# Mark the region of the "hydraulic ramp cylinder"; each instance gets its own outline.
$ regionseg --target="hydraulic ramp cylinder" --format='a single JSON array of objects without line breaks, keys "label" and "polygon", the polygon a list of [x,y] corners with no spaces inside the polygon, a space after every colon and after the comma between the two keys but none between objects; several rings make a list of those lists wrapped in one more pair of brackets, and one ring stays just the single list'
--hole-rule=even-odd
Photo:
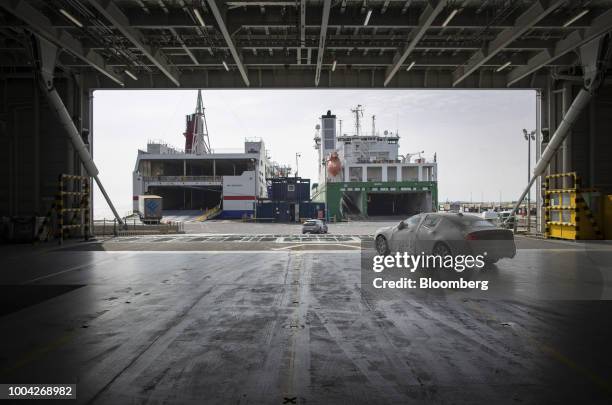
[{"label": "hydraulic ramp cylinder", "polygon": [[538,177],[543,174],[552,158],[566,137],[574,123],[584,108],[592,98],[592,93],[582,88],[569,108],[566,114],[562,120],[559,126],[550,140],[540,159],[535,166],[532,176],[527,186],[517,201],[508,218],[512,217],[518,209],[520,205]]},{"label": "hydraulic ramp cylinder", "polygon": [[99,178],[99,171],[96,166],[71,117],[53,84],[54,77],[54,73],[58,51],[57,46],[40,36],[33,37],[33,47],[38,50],[39,61],[36,61],[39,66],[41,77],[41,84],[47,95],[50,107],[54,110],[61,123],[69,137],[88,175],[94,179],[115,217],[120,225],[124,225]]},{"label": "hydraulic ramp cylinder", "polygon": [[87,172],[95,181],[118,222],[123,226],[123,223],[99,178],[99,172],[88,150],[70,116],[58,93],[53,86],[47,89],[47,96],[50,106],[56,113],[61,123],[69,137],[73,146],[78,154]]},{"label": "hydraulic ramp cylinder", "polygon": [[543,174],[553,156],[557,151],[567,136],[571,128],[580,114],[591,100],[595,92],[604,80],[605,72],[609,64],[612,57],[612,48],[610,45],[610,37],[608,35],[588,42],[580,47],[580,53],[584,79],[584,86],[580,91],[570,106],[558,127],[541,156],[535,167],[531,178],[527,186],[519,198],[505,222],[507,222],[512,218],[537,178]]}]

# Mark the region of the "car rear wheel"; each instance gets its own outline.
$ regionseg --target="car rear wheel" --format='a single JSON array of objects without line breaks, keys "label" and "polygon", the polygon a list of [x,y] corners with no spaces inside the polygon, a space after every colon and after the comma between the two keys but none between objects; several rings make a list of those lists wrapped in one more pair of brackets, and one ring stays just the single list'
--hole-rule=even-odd
[{"label": "car rear wheel", "polygon": [[375,245],[377,252],[381,255],[387,255],[391,252],[390,251],[386,238],[383,236],[377,236]]}]

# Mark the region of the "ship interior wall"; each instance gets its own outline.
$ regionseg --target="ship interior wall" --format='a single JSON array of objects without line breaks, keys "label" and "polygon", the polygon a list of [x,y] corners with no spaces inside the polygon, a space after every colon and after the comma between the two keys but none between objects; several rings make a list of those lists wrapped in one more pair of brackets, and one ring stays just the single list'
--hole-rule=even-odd
[{"label": "ship interior wall", "polygon": [[[58,192],[58,178],[60,174],[82,175],[82,167],[79,159],[67,135],[47,101],[45,93],[41,91],[39,83],[34,74],[25,74],[1,72],[0,80],[0,217],[13,218],[22,218],[36,216],[44,216],[48,214]],[[91,131],[89,131],[88,94],[83,91],[77,78],[58,77],[55,82],[55,86],[87,145],[91,144]]]},{"label": "ship interior wall", "polygon": [[205,186],[207,187],[183,187],[161,186],[153,186],[149,188],[149,193],[163,197],[163,210],[194,210],[205,211],[218,205],[221,203],[221,187]]},{"label": "ship interior wall", "polygon": [[204,160],[188,160],[186,163],[186,175],[191,176],[210,176],[214,175],[217,176],[240,175],[245,171],[252,170],[253,164],[249,159],[206,159]]},{"label": "ship interior wall", "polygon": [[430,211],[431,203],[431,194],[428,192],[403,192],[399,193],[368,193],[367,198],[367,216],[409,216],[424,212]]},{"label": "ship interior wall", "polygon": [[346,191],[342,193],[340,203],[341,201],[341,212],[343,216],[359,216],[364,214],[362,204],[362,191]]}]

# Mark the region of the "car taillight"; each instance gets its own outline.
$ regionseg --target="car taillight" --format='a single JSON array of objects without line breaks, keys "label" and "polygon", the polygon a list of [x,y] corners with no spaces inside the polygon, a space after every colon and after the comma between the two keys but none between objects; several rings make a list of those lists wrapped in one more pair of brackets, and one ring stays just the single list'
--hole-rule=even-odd
[{"label": "car taillight", "polygon": [[466,240],[477,240],[479,239],[477,235],[478,234],[472,233],[467,233],[465,237]]}]

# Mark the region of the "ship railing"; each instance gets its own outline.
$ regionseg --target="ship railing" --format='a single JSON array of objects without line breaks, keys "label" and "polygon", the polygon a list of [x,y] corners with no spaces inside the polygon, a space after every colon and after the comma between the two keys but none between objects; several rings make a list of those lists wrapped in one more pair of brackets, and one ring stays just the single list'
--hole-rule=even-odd
[{"label": "ship railing", "polygon": [[360,164],[386,164],[384,163],[397,164],[402,163],[416,165],[428,165],[433,163],[437,163],[433,159],[421,158],[421,161],[417,162],[418,161],[410,161],[410,162],[399,159],[392,160],[388,159],[375,159],[371,160],[363,158],[357,158],[357,163]]},{"label": "ship railing", "polygon": [[203,182],[222,183],[222,176],[144,176],[143,179],[146,182]]},{"label": "ship railing", "polygon": [[357,163],[371,164],[372,163],[399,163],[403,162],[399,159],[392,160],[390,159],[375,159],[371,160],[362,158],[357,158]]}]

